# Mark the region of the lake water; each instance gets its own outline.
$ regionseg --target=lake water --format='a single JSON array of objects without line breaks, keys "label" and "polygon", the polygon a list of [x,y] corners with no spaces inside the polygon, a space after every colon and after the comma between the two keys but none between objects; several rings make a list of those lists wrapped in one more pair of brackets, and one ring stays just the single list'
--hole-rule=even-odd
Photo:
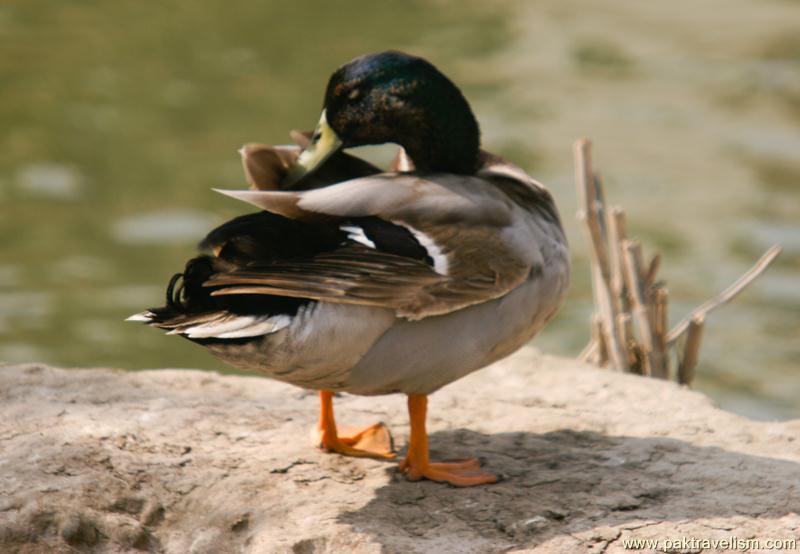
[{"label": "lake water", "polygon": [[631,234],[664,256],[662,273],[669,283],[673,321],[732,282],[774,242],[785,247],[780,260],[750,289],[707,321],[696,386],[728,409],[761,419],[800,417],[800,110],[800,4],[789,0],[629,1],[367,2],[232,2],[172,3],[6,0],[0,10],[0,361],[37,361],[69,366],[225,368],[197,346],[121,320],[131,313],[161,303],[166,280],[194,253],[195,244],[210,227],[247,209],[210,191],[210,187],[245,187],[236,150],[245,142],[285,143],[289,129],[314,127],[329,72],[357,55],[392,47],[426,56],[462,86],[482,124],[484,146],[516,161],[553,190],[568,228],[574,256],[573,288],[563,312],[533,343],[551,354],[576,355],[587,341],[591,299],[586,248],[575,219],[576,199],[572,178],[571,143],[580,136],[591,136],[609,200],[626,208]]}]

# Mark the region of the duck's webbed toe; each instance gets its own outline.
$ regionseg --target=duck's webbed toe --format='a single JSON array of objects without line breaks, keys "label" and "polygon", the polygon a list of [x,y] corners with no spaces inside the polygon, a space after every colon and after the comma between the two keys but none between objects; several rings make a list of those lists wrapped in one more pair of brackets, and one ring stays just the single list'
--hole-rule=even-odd
[{"label": "duck's webbed toe", "polygon": [[452,462],[431,462],[427,460],[421,460],[412,455],[407,457],[399,464],[399,470],[405,474],[410,481],[417,481],[424,478],[439,482],[445,482],[455,486],[467,487],[494,483],[499,480],[498,476],[480,469],[480,462],[475,458]]},{"label": "duck's webbed toe", "polygon": [[397,456],[393,451],[393,438],[389,429],[384,423],[380,422],[361,428],[346,426],[336,426],[336,432],[332,433],[318,425],[312,429],[312,439],[317,447],[325,451],[356,457],[367,457],[381,459],[392,459]]}]

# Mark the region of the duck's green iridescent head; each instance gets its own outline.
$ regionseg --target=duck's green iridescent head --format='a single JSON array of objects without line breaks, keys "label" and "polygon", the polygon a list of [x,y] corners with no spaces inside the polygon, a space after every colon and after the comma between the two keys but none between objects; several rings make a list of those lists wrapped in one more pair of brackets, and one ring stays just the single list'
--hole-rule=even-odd
[{"label": "duck's green iridescent head", "polygon": [[395,143],[403,146],[419,171],[470,174],[477,170],[480,135],[478,124],[467,102],[458,88],[436,68],[424,59],[395,51],[361,56],[339,68],[331,77],[326,90],[322,116],[311,144],[301,156],[298,169],[304,173],[312,172],[331,154],[341,148],[387,143]]}]

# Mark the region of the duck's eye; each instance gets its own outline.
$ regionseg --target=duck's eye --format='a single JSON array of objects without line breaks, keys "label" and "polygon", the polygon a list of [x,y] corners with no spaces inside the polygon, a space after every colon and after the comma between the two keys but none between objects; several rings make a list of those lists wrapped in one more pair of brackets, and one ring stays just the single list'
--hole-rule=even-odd
[{"label": "duck's eye", "polygon": [[359,88],[354,88],[347,95],[349,100],[355,100],[361,96],[361,89]]}]

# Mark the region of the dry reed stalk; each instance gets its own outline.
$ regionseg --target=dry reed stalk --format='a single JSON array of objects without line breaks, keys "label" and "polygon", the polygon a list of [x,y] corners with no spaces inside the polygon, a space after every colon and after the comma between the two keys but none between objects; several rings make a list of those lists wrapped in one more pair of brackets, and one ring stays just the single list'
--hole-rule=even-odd
[{"label": "dry reed stalk", "polygon": [[622,259],[622,243],[627,239],[625,217],[624,211],[619,207],[614,207],[608,214],[609,246],[611,269],[611,285],[614,296],[619,299],[618,311],[625,311],[624,301],[625,297],[625,283]]},{"label": "dry reed stalk", "polygon": [[687,326],[686,337],[686,343],[684,347],[683,354],[680,360],[678,368],[678,383],[683,384],[690,385],[694,378],[696,365],[699,358],[699,351],[705,320],[705,315],[699,314],[691,318]]},{"label": "dry reed stalk", "polygon": [[631,349],[631,345],[634,341],[632,316],[628,312],[624,312],[617,315],[617,325],[618,333],[621,338],[622,345],[626,352],[629,367],[633,367],[636,361],[636,357],[632,355]]},{"label": "dry reed stalk", "polygon": [[623,246],[623,260],[625,264],[626,284],[631,298],[631,311],[635,325],[634,330],[635,336],[643,354],[643,364],[642,371],[643,375],[651,375],[657,377],[664,377],[665,375],[662,350],[655,340],[651,323],[651,311],[647,302],[643,282],[643,275],[641,246],[638,242],[626,240]]},{"label": "dry reed stalk", "polygon": [[615,323],[616,319],[615,300],[610,287],[610,274],[604,225],[600,223],[602,193],[598,193],[598,182],[591,170],[590,143],[586,138],[575,143],[576,171],[576,180],[578,184],[578,192],[582,207],[578,216],[585,224],[591,246],[592,264],[592,281],[596,308],[601,321],[602,334],[608,354],[614,368],[627,371],[627,358],[617,335]]},{"label": "dry reed stalk", "polygon": [[608,350],[604,336],[602,322],[600,318],[595,315],[592,322],[592,335],[593,339],[598,346],[595,358],[596,365],[603,366],[608,363]]},{"label": "dry reed stalk", "polygon": [[666,338],[668,330],[668,291],[666,287],[663,283],[657,283],[652,286],[651,293],[653,310],[652,313],[652,322],[653,336],[656,350],[660,352],[662,359],[664,378],[670,379],[670,358]]},{"label": "dry reed stalk", "polygon": [[718,295],[696,308],[671,330],[667,337],[667,341],[671,346],[687,330],[693,318],[697,316],[702,316],[703,318],[719,307],[728,303],[740,293],[755,279],[764,272],[767,268],[781,252],[782,248],[778,245],[774,245],[744,274],[734,283]]},{"label": "dry reed stalk", "polygon": [[578,356],[578,360],[584,362],[592,363],[596,365],[595,360],[599,350],[599,343],[595,340],[594,335],[594,326],[592,326],[592,338],[586,346],[581,352]]},{"label": "dry reed stalk", "polygon": [[656,282],[657,273],[660,268],[661,260],[661,255],[657,253],[653,257],[649,266],[646,272],[645,279],[644,278],[646,288],[653,286]]}]

